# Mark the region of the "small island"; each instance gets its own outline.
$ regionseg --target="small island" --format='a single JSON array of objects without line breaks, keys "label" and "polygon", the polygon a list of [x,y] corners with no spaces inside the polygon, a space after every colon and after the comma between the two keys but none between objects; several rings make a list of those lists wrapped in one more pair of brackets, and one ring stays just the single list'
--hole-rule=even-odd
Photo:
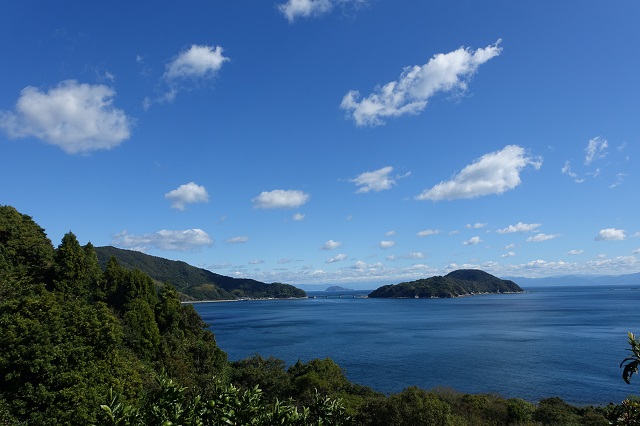
[{"label": "small island", "polygon": [[353,291],[353,289],[341,287],[342,286],[330,286],[324,291],[327,292],[340,292],[349,291]]},{"label": "small island", "polygon": [[483,294],[521,293],[525,291],[511,280],[503,280],[484,271],[471,269],[463,269],[451,272],[444,276],[436,276],[424,279],[392,285],[385,285],[375,290],[369,294],[368,298],[451,298]]}]

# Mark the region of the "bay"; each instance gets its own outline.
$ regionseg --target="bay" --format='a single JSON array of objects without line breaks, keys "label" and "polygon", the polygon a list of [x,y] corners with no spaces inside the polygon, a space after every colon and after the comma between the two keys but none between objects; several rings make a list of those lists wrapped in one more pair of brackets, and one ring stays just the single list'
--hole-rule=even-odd
[{"label": "bay", "polygon": [[387,394],[394,393],[413,385],[428,389],[443,387],[466,393],[490,393],[536,402],[543,398],[555,396],[576,405],[618,403],[631,394],[639,394],[640,376],[628,386],[621,378],[620,362],[628,355],[627,331],[640,332],[640,292],[637,287],[554,287],[529,290],[520,294],[487,295],[450,299],[372,299],[347,297],[315,298],[291,300],[263,300],[217,303],[196,303],[195,308],[214,333],[219,346],[228,354],[230,360],[238,360],[258,353],[264,357],[275,356],[290,365],[296,362],[329,357],[341,366],[351,381]]}]

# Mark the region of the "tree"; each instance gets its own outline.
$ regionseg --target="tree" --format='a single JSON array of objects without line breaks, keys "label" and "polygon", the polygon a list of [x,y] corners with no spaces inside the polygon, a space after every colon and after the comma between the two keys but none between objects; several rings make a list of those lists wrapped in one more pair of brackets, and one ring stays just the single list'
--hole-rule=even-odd
[{"label": "tree", "polygon": [[87,272],[85,260],[85,251],[80,245],[76,237],[72,232],[68,232],[64,236],[56,252],[54,271],[53,289],[65,295],[65,297],[72,297],[84,299],[88,298],[89,289],[87,283]]}]

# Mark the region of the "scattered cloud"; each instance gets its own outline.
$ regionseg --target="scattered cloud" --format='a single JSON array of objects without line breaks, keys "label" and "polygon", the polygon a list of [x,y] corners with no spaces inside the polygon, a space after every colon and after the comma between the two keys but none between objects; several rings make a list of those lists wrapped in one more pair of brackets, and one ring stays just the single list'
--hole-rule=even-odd
[{"label": "scattered cloud", "polygon": [[394,236],[396,235],[396,231],[394,230],[392,230],[387,232],[386,231],[385,236],[390,237],[390,236]]},{"label": "scattered cloud", "polygon": [[585,251],[583,250],[573,249],[575,250],[570,250],[570,251],[566,253],[569,255],[578,255],[583,253]]},{"label": "scattered cloud", "polygon": [[410,175],[410,172],[403,175],[399,175],[391,177],[390,174],[394,169],[390,165],[377,170],[369,172],[365,172],[348,181],[355,183],[359,187],[356,193],[366,193],[371,191],[378,192],[389,189],[396,184],[396,180]]},{"label": "scattered cloud", "polygon": [[584,164],[589,166],[594,160],[603,158],[607,155],[608,141],[598,136],[589,141],[588,146],[584,149],[586,154]]},{"label": "scattered cloud", "polygon": [[468,240],[463,242],[464,245],[476,245],[482,242],[483,240],[479,239],[481,238],[477,236],[474,236]]},{"label": "scattered cloud", "polygon": [[511,243],[507,245],[503,248],[506,250],[509,250],[515,248],[516,245],[513,243]]},{"label": "scattered cloud", "polygon": [[180,210],[185,210],[186,204],[200,203],[204,203],[208,201],[209,196],[205,187],[189,181],[189,183],[181,185],[178,188],[166,193],[164,197],[172,203],[171,207]]},{"label": "scattered cloud", "polygon": [[411,259],[422,259],[426,257],[423,252],[411,252],[404,256],[404,258]]},{"label": "scattered cloud", "polygon": [[640,254],[640,248],[636,249],[631,252],[634,254]]},{"label": "scattered cloud", "polygon": [[395,241],[382,241],[379,243],[379,247],[383,249],[391,248],[392,247],[396,245]]},{"label": "scattered cloud", "polygon": [[265,263],[265,261],[261,259],[257,259],[253,260],[249,260],[248,263],[252,265],[256,265]]},{"label": "scattered cloud", "polygon": [[309,199],[311,195],[298,190],[272,190],[274,191],[264,192],[252,199],[253,206],[256,208],[266,209],[279,208],[296,208],[305,204]]},{"label": "scattered cloud", "polygon": [[342,246],[343,244],[342,242],[338,242],[333,240],[327,240],[329,241],[325,242],[321,248],[323,250],[332,250]]},{"label": "scattered cloud", "polygon": [[595,238],[595,240],[600,241],[616,241],[625,240],[626,236],[624,230],[613,228],[601,229],[598,234]]},{"label": "scattered cloud", "polygon": [[620,173],[616,174],[616,180],[608,187],[610,188],[614,188],[621,185],[624,181],[624,180],[627,175],[628,174],[623,173]]},{"label": "scattered cloud", "polygon": [[508,227],[497,230],[497,233],[502,234],[511,233],[515,233],[519,232],[521,233],[528,232],[532,232],[542,225],[536,223],[528,224],[519,222],[514,225],[509,225]]},{"label": "scattered cloud", "polygon": [[636,238],[640,237],[640,232],[637,232],[633,234],[632,237]]},{"label": "scattered cloud", "polygon": [[537,170],[542,166],[542,159],[528,156],[523,147],[509,145],[499,151],[486,154],[466,167],[449,181],[442,182],[416,196],[416,200],[441,200],[468,199],[493,194],[500,194],[516,187],[521,183],[520,172],[530,164]]},{"label": "scattered cloud", "polygon": [[419,231],[417,234],[417,236],[422,237],[434,235],[438,234],[442,231],[435,229],[427,229],[425,230]]},{"label": "scattered cloud", "polygon": [[211,246],[214,242],[212,238],[202,229],[188,229],[186,230],[162,230],[152,233],[140,235],[134,235],[130,234],[125,230],[114,236],[112,240],[112,245],[119,247],[145,252],[150,249],[156,249],[166,251],[186,251],[193,252],[207,246]]},{"label": "scattered cloud", "polygon": [[84,154],[98,150],[108,150],[117,146],[130,137],[133,121],[121,110],[113,107],[114,90],[108,86],[79,83],[74,80],[66,80],[48,91],[44,92],[35,87],[29,86],[23,89],[16,104],[15,112],[0,111],[0,127],[13,139],[33,137],[60,148],[70,154]]},{"label": "scattered cloud", "polygon": [[528,238],[527,238],[526,242],[541,242],[555,239],[559,237],[561,235],[557,234],[548,234],[540,233],[536,235]]},{"label": "scattered cloud", "polygon": [[344,6],[349,5],[356,7],[366,4],[367,0],[287,0],[287,2],[279,5],[278,9],[287,19],[292,24],[296,19],[322,16],[330,12],[335,6],[340,5]]},{"label": "scattered cloud", "polygon": [[250,239],[246,236],[238,236],[236,237],[235,237],[225,240],[225,243],[232,244],[240,244],[245,243]]},{"label": "scattered cloud", "polygon": [[585,179],[584,178],[580,178],[576,173],[572,171],[570,163],[570,161],[566,160],[565,164],[561,170],[562,173],[567,175],[572,178],[573,178],[576,183],[583,183]]},{"label": "scattered cloud", "polygon": [[355,122],[357,126],[374,126],[384,124],[385,118],[396,117],[406,114],[416,114],[424,110],[430,98],[440,92],[455,92],[464,93],[467,89],[468,83],[477,70],[479,66],[500,54],[503,49],[499,47],[500,39],[494,44],[474,51],[470,49],[462,47],[452,52],[436,54],[425,64],[406,67],[401,74],[398,80],[387,83],[365,98],[361,99],[358,91],[352,90],[345,95],[341,103],[341,107]]},{"label": "scattered cloud", "polygon": [[293,215],[293,220],[296,221],[303,221],[305,219],[305,215],[298,212]]},{"label": "scattered cloud", "polygon": [[513,252],[511,251],[508,252],[503,254],[500,256],[504,258],[507,257],[511,257],[517,255]]},{"label": "scattered cloud", "polygon": [[325,263],[333,263],[343,261],[347,259],[347,255],[345,254],[339,254],[326,260]]},{"label": "scattered cloud", "polygon": [[465,226],[469,229],[480,229],[485,227],[488,225],[485,223],[477,223],[473,224],[468,224]]},{"label": "scattered cloud", "polygon": [[163,76],[163,81],[167,87],[165,91],[161,95],[154,99],[146,98],[143,103],[144,108],[147,109],[154,103],[161,103],[172,102],[180,91],[185,90],[189,90],[213,79],[225,62],[231,60],[222,54],[224,49],[220,46],[210,46],[193,44],[189,49],[181,52],[170,62],[166,66]]}]

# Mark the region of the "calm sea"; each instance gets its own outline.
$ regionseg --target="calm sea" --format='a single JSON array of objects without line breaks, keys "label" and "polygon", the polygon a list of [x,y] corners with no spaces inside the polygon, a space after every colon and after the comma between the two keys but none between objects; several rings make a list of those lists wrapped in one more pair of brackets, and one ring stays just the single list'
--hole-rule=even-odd
[{"label": "calm sea", "polygon": [[227,352],[230,360],[238,360],[256,353],[283,359],[289,366],[299,360],[330,357],[341,366],[350,380],[388,394],[398,392],[408,386],[416,385],[426,389],[445,386],[466,393],[495,393],[507,398],[517,397],[536,402],[543,398],[557,396],[575,405],[618,403],[630,394],[640,394],[640,377],[635,377],[630,386],[621,379],[620,362],[628,355],[627,331],[640,334],[640,289],[627,287],[602,288],[597,287],[528,289],[524,294],[486,295],[453,299],[386,299],[342,298],[199,303],[194,306],[214,332],[219,346]]}]

